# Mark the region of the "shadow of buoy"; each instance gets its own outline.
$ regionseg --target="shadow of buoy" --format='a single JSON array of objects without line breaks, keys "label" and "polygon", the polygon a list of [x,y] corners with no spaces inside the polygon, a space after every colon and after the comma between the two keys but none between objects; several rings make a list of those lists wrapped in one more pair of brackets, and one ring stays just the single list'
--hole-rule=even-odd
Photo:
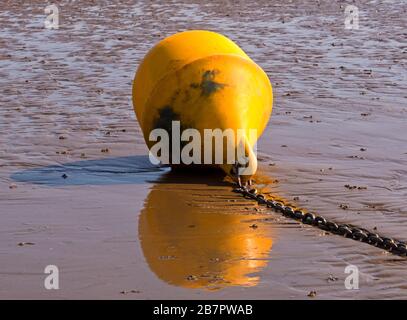
[{"label": "shadow of buoy", "polygon": [[11,179],[15,181],[50,186],[98,185],[138,184],[142,184],[148,182],[154,182],[160,178],[162,174],[170,170],[170,168],[153,165],[149,160],[148,156],[127,156],[123,157],[115,157],[91,160],[84,160],[55,165],[46,166],[33,168],[16,172],[11,175]]}]

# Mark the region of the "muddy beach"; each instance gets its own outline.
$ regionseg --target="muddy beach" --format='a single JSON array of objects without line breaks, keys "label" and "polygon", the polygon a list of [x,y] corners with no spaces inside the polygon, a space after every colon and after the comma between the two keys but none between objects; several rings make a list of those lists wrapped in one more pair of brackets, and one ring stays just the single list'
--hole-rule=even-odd
[{"label": "muddy beach", "polygon": [[[336,221],[350,223],[407,241],[407,71],[406,21],[407,5],[404,1],[354,1],[360,12],[360,30],[344,29],[344,3],[340,1],[297,1],[218,2],[180,1],[61,1],[59,30],[44,29],[45,5],[41,0],[19,5],[16,1],[2,1],[0,8],[0,299],[47,299],[316,299],[407,299],[407,260],[366,244],[326,233],[283,217],[233,193],[230,182],[217,173],[178,173],[150,164],[143,137],[132,108],[131,89],[134,73],[143,56],[161,38],[186,29],[207,29],[222,33],[237,43],[267,72],[274,89],[273,115],[258,145],[260,167],[255,180],[263,190]],[[45,290],[43,269],[48,265],[59,266],[60,290]],[[347,265],[357,266],[360,272],[359,290],[347,290],[344,285]]]}]

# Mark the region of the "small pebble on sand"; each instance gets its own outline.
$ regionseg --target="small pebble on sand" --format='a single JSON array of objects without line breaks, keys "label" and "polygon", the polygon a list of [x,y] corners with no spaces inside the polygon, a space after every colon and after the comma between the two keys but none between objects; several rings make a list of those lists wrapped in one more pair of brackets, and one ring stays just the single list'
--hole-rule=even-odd
[{"label": "small pebble on sand", "polygon": [[131,289],[133,290],[124,290],[119,293],[123,294],[135,293],[139,293],[142,291]]},{"label": "small pebble on sand", "polygon": [[336,277],[331,274],[330,274],[327,280],[329,282],[334,282],[338,280],[338,277]]}]

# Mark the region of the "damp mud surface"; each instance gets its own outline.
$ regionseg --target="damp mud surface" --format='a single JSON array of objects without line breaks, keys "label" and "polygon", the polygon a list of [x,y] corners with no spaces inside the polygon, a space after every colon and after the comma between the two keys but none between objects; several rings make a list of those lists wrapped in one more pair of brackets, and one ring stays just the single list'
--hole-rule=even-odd
[{"label": "damp mud surface", "polygon": [[[341,1],[216,1],[171,1],[159,3],[147,1],[61,1],[59,7],[59,30],[44,29],[44,1],[1,1],[0,12],[0,298],[80,299],[93,298],[132,299],[320,299],[407,299],[407,260],[366,244],[327,233],[282,217],[231,192],[232,186],[217,173],[170,172],[149,162],[143,137],[131,106],[131,86],[135,71],[145,53],[162,37],[188,29],[208,29],[222,33],[233,40],[266,71],[273,85],[274,99],[273,115],[258,145],[260,169],[255,179],[261,189],[336,221],[350,223],[407,241],[407,60],[406,31],[407,3],[403,1],[353,1],[359,9],[359,30],[346,30],[344,23],[345,2]],[[59,269],[59,290],[45,290],[46,265],[56,265]],[[345,289],[345,267],[355,265],[359,271],[359,290]]]}]

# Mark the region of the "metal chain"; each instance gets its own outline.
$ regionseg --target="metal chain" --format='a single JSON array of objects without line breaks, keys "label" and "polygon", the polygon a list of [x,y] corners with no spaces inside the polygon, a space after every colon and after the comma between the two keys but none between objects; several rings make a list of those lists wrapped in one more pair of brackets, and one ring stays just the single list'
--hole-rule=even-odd
[{"label": "metal chain", "polygon": [[275,200],[271,196],[268,200],[265,195],[258,192],[255,188],[249,189],[249,187],[240,185],[233,190],[234,192],[242,194],[245,198],[252,199],[258,202],[258,204],[265,205],[269,208],[271,208],[278,212],[282,213],[283,216],[291,218],[306,224],[312,225],[326,231],[349,238],[366,243],[385,250],[393,254],[401,256],[407,256],[407,243],[392,238],[384,237],[378,234],[359,227],[357,227],[347,224],[339,224],[328,220],[322,216],[289,206],[280,201]]}]

